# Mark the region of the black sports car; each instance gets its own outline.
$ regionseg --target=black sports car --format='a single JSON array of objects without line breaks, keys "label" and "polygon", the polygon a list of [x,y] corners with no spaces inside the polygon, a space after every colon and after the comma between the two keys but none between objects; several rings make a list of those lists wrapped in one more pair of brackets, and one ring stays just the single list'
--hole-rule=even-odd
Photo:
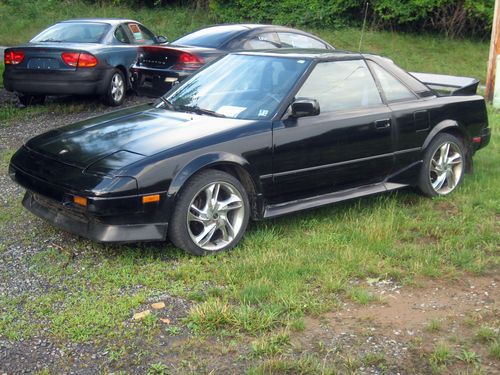
[{"label": "black sports car", "polygon": [[[206,67],[154,103],[126,109],[51,131],[31,139],[12,156],[9,172],[12,178],[28,190],[22,202],[27,209],[61,228],[98,241],[113,242],[164,240],[168,237],[177,246],[197,255],[230,249],[240,241],[250,219],[259,220],[344,200],[413,185],[429,196],[449,194],[456,189],[471,166],[473,153],[489,143],[490,133],[484,99],[475,94],[478,80],[449,76],[409,74],[385,58],[348,52],[279,50],[272,52],[244,52],[228,55]],[[452,88],[448,95],[439,94],[414,76],[420,77],[440,88]]]},{"label": "black sports car", "polygon": [[36,36],[27,44],[6,49],[4,55],[5,70],[3,74],[4,85],[7,90],[16,92],[22,104],[40,103],[44,101],[46,95],[102,95],[106,103],[113,106],[121,105],[130,86],[130,76],[129,67],[136,61],[138,45],[158,45],[167,41],[165,37],[158,37],[137,21],[124,19],[96,19],[77,19],[60,22],[46,29]]},{"label": "black sports car", "polygon": [[141,95],[157,97],[164,94],[175,84],[189,76],[207,63],[232,51],[283,48],[308,48],[334,50],[331,45],[315,36],[299,30],[273,25],[245,24],[232,24],[230,25],[217,25],[201,29],[186,35],[174,41],[167,46],[158,47],[152,46],[146,46],[140,49],[137,61],[132,68],[132,80],[134,90]]}]

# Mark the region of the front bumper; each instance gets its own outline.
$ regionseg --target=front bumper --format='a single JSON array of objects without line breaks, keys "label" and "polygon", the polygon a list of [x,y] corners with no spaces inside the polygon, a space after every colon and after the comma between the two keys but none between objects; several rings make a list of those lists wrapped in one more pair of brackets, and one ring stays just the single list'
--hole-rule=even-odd
[{"label": "front bumper", "polygon": [[74,71],[41,71],[30,69],[26,69],[6,68],[3,75],[4,84],[5,90],[26,94],[53,95],[101,95],[105,94],[109,82],[113,73],[113,69],[78,69]]},{"label": "front bumper", "polygon": [[[65,230],[99,242],[129,242],[165,240],[171,204],[166,192],[156,192],[160,197],[159,201],[143,203],[143,196],[151,193],[142,194],[138,191],[136,179],[129,177],[110,177],[84,174],[80,168],[51,160],[40,154],[36,154],[23,147],[13,157],[9,166],[9,174],[13,181],[26,189],[23,205],[34,214]],[[86,197],[86,206],[80,206],[73,202],[75,196]]]},{"label": "front bumper", "polygon": [[90,215],[82,210],[72,206],[66,206],[36,194],[27,190],[23,200],[23,206],[36,215],[48,221],[57,227],[64,230],[98,242],[106,242],[123,243],[145,241],[162,241],[166,239],[167,229],[167,223],[124,224],[118,225],[107,224],[105,220]]}]

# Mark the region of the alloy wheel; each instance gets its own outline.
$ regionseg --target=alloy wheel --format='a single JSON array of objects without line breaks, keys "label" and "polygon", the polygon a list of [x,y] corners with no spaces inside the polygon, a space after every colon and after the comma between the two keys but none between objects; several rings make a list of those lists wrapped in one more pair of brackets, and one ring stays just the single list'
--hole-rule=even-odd
[{"label": "alloy wheel", "polygon": [[194,243],[203,250],[210,251],[216,251],[229,245],[237,236],[242,229],[245,216],[245,208],[241,194],[234,186],[227,182],[217,181],[204,186],[194,197],[191,201],[188,209],[187,220],[188,233]]},{"label": "alloy wheel", "polygon": [[118,103],[122,100],[125,90],[125,85],[123,79],[121,75],[117,73],[115,73],[112,78],[111,83],[111,97],[112,95],[114,101]]},{"label": "alloy wheel", "polygon": [[439,146],[430,160],[429,173],[430,182],[432,187],[437,194],[444,195],[448,194],[454,190],[460,181],[463,171],[463,158],[460,147],[456,144],[448,141]]}]

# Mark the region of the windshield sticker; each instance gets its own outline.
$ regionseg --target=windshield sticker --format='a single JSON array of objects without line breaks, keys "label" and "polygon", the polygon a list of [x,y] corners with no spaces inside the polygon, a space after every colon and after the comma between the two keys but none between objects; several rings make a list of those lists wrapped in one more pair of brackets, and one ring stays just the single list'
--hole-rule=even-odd
[{"label": "windshield sticker", "polygon": [[264,110],[262,109],[260,110],[259,111],[258,116],[261,117],[266,117],[268,115],[269,111],[268,110]]},{"label": "windshield sticker", "polygon": [[305,63],[305,60],[298,60],[297,63],[301,64]]},{"label": "windshield sticker", "polygon": [[242,112],[247,109],[246,107],[230,106],[222,106],[216,111],[226,116],[227,117],[235,118],[236,117]]},{"label": "windshield sticker", "polygon": [[128,24],[128,26],[133,35],[134,39],[139,41],[144,39],[140,29],[138,25],[136,24]]}]

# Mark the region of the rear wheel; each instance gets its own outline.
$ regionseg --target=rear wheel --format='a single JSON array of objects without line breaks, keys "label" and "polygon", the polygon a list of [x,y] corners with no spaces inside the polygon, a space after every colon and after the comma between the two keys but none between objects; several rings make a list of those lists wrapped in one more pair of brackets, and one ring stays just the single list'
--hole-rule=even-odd
[{"label": "rear wheel", "polygon": [[114,106],[120,106],[124,101],[126,93],[126,85],[125,78],[123,74],[119,69],[115,69],[112,75],[108,84],[107,91],[105,95],[104,100],[107,105]]},{"label": "rear wheel", "polygon": [[428,196],[446,195],[454,191],[461,182],[463,178],[465,170],[465,148],[461,140],[455,136],[447,133],[438,134],[430,144],[425,153],[422,167],[420,173],[418,186],[422,193]]},{"label": "rear wheel", "polygon": [[237,179],[229,174],[216,170],[207,170],[199,173],[189,180],[181,191],[169,225],[169,238],[176,246],[196,255],[203,255],[232,249],[241,239],[249,222],[249,202],[245,189]]},{"label": "rear wheel", "polygon": [[45,95],[36,95],[18,94],[18,97],[19,103],[25,106],[40,104],[44,104],[46,97]]}]

